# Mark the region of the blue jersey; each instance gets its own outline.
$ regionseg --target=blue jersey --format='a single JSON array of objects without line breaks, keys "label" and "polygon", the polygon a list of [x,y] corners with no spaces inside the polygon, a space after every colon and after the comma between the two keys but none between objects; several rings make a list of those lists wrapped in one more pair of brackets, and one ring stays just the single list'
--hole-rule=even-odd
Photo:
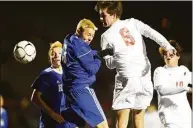
[{"label": "blue jersey", "polygon": [[63,58],[65,58],[65,64],[63,64],[63,70],[64,68],[63,75],[63,80],[65,87],[68,87],[68,89],[83,88],[86,86],[90,86],[91,85],[95,82],[96,78],[95,75],[98,71],[100,67],[101,63],[102,62],[98,59],[95,59],[94,56],[95,52],[93,52],[93,51],[88,44],[84,42],[81,38],[78,37],[74,34],[69,34],[64,40],[63,54]]},{"label": "blue jersey", "polygon": [[[65,96],[63,92],[62,74],[53,69],[54,68],[49,67],[40,73],[40,74],[36,79],[32,85],[32,88],[37,90],[42,93],[41,97],[47,105],[55,111],[55,112],[60,114],[62,110],[63,111],[66,108],[65,103]],[[40,127],[41,128],[48,127],[48,126],[53,128],[56,126],[56,122],[43,111],[41,109]]]},{"label": "blue jersey", "polygon": [[8,128],[8,119],[6,110],[4,108],[0,108],[0,128]]}]

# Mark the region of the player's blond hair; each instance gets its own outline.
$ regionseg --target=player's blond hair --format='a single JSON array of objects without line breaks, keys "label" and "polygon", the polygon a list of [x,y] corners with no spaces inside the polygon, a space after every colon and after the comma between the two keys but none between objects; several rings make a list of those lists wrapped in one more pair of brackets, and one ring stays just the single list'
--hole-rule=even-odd
[{"label": "player's blond hair", "polygon": [[50,48],[48,54],[49,58],[50,57],[54,48],[62,48],[62,43],[58,41],[53,42],[55,43],[50,43]]},{"label": "player's blond hair", "polygon": [[87,19],[83,18],[85,19],[80,20],[77,26],[76,30],[76,34],[80,35],[84,30],[86,28],[90,28],[96,31],[97,30],[99,29],[95,26],[95,25],[91,20]]}]

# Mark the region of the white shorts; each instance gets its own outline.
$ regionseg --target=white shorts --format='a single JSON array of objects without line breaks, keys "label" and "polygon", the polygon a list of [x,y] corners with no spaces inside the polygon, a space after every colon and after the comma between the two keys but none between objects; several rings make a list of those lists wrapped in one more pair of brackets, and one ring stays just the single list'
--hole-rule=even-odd
[{"label": "white shorts", "polygon": [[113,101],[112,108],[113,110],[126,109],[126,108],[133,109],[139,109],[137,110],[145,109],[149,106],[151,101],[153,97],[153,85],[151,79],[151,74],[149,69],[149,72],[144,76],[132,77],[128,78],[124,78],[120,76],[117,74],[115,77],[115,85],[113,97]]}]

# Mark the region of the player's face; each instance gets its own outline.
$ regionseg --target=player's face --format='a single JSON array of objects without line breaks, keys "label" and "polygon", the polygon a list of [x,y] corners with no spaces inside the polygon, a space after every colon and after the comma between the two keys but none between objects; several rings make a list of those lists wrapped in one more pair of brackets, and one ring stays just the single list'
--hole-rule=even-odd
[{"label": "player's face", "polygon": [[170,66],[174,66],[178,65],[178,61],[180,57],[178,56],[177,55],[175,50],[174,54],[170,55],[169,55],[165,53],[164,56],[164,60],[166,64],[166,65]]},{"label": "player's face", "polygon": [[116,15],[111,15],[107,12],[107,8],[105,9],[102,10],[102,9],[99,10],[100,18],[101,22],[103,23],[103,27],[109,27],[114,23],[116,19]]},{"label": "player's face", "polygon": [[3,107],[4,103],[3,97],[1,95],[0,97],[0,107]]},{"label": "player's face", "polygon": [[53,49],[50,57],[51,65],[55,68],[57,68],[61,66],[61,60],[62,48],[58,47],[54,48]]},{"label": "player's face", "polygon": [[95,34],[95,30],[91,28],[85,28],[84,31],[83,31],[81,36],[84,41],[88,44],[90,44],[93,39]]}]

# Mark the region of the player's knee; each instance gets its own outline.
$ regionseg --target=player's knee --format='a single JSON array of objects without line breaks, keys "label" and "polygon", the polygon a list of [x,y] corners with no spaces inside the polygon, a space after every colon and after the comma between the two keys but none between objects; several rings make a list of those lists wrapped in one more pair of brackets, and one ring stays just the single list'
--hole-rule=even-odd
[{"label": "player's knee", "polygon": [[97,125],[96,128],[109,128],[108,125],[107,120],[104,120],[104,121]]},{"label": "player's knee", "polygon": [[121,122],[117,122],[117,126],[115,127],[120,128],[127,128],[127,124],[128,125],[126,122],[122,122],[121,124]]},{"label": "player's knee", "polygon": [[127,118],[123,118],[125,116],[122,116],[122,118],[119,118],[117,119],[116,126],[118,128],[127,128],[128,123],[128,119]]},{"label": "player's knee", "polygon": [[124,109],[116,111],[116,127],[119,128],[127,128],[129,117],[130,109]]},{"label": "player's knee", "polygon": [[145,111],[146,110],[134,110],[134,116],[135,118],[139,118],[144,117]]}]

